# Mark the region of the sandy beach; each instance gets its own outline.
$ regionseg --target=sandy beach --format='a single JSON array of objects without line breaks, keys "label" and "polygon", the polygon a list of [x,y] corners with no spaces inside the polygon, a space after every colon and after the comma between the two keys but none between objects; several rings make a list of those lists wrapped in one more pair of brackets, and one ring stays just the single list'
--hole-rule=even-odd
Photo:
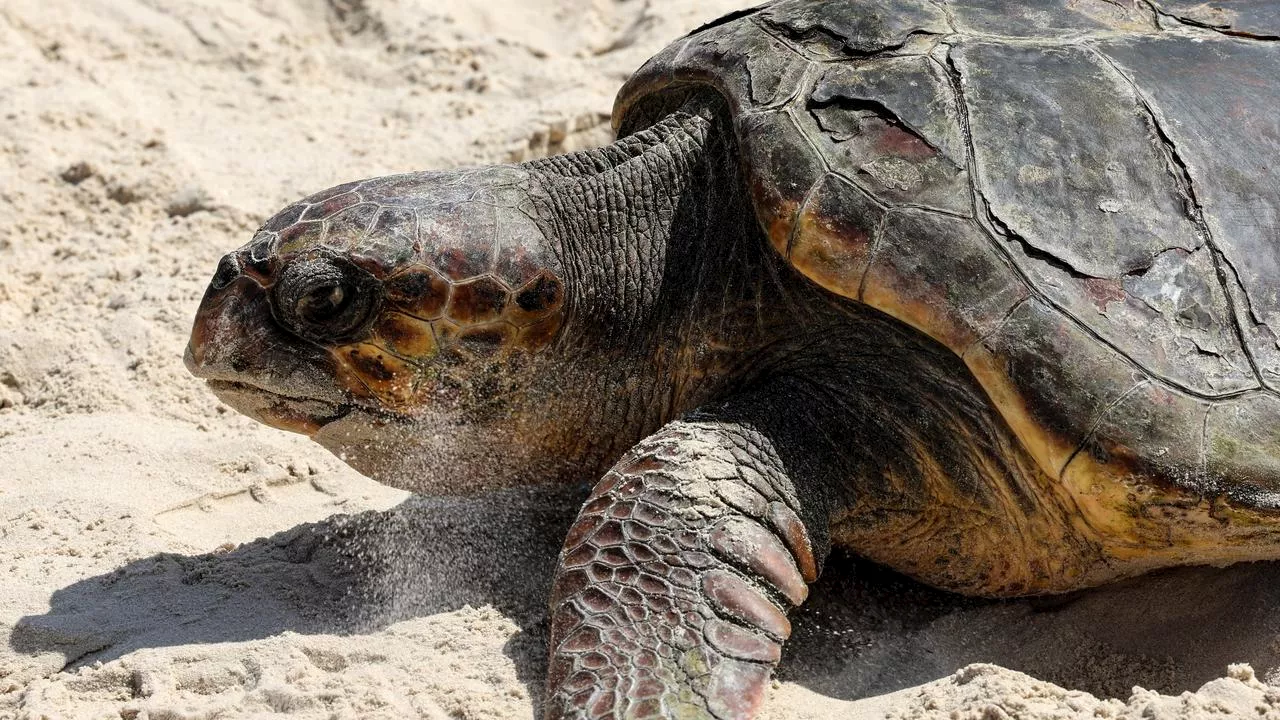
[{"label": "sandy beach", "polygon": [[[265,428],[223,407],[181,364],[192,315],[220,255],[246,241],[261,220],[299,196],[351,179],[422,169],[508,162],[609,142],[612,95],[634,68],[683,31],[748,3],[731,0],[532,0],[513,2],[374,0],[5,0],[0,6],[0,719],[388,718],[533,719],[541,703],[547,633],[546,596],[556,551],[589,484],[460,498],[413,497],[365,479],[301,436]],[[977,601],[936,591],[854,558],[837,555],[801,611],[761,717],[866,719],[1280,718],[1280,647],[1280,565],[1182,569],[1065,597],[1007,602]]]}]

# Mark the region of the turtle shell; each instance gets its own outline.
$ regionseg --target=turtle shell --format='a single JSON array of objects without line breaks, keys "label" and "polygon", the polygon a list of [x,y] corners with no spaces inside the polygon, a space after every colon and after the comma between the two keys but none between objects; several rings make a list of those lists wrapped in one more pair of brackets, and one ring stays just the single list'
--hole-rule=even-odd
[{"label": "turtle shell", "polygon": [[1040,468],[1090,502],[1122,485],[1171,483],[1203,498],[1229,496],[1254,507],[1280,507],[1280,172],[1280,2],[1248,0],[1210,11],[1200,3],[1127,0],[948,0],[852,0],[821,2],[786,0],[729,16],[678,41],[643,67],[620,91],[614,121],[624,134],[652,122],[660,99],[695,88],[716,90],[728,103],[755,208],[770,243],[800,272],[829,291],[869,305],[925,333],[959,355]]}]

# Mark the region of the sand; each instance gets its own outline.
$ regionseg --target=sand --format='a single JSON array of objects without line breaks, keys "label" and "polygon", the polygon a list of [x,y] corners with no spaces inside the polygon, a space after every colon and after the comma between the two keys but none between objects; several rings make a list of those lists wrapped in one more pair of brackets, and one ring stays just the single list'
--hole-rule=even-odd
[{"label": "sand", "polygon": [[[304,438],[261,427],[221,407],[180,362],[191,315],[220,254],[242,243],[262,219],[293,198],[345,180],[417,169],[512,161],[610,140],[606,117],[615,88],[643,59],[686,29],[743,4],[729,0],[528,0],[517,2],[354,0],[5,0],[0,6],[0,718],[533,718],[541,700],[546,634],[545,594],[556,549],[586,486],[469,498],[410,497],[360,477]],[[765,706],[763,718],[1117,718],[1280,717],[1280,693],[1264,681],[1280,679],[1280,568],[1265,565],[1170,572],[1066,599],[983,603],[936,592],[853,558],[836,557],[803,611]]]}]

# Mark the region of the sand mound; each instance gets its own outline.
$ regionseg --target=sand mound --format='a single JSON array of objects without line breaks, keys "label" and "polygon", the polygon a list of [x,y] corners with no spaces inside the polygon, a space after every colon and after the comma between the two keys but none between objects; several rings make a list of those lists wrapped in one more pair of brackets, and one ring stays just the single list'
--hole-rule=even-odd
[{"label": "sand mound", "polygon": [[[190,317],[220,254],[242,243],[260,220],[294,197],[346,180],[409,170],[515,160],[607,141],[611,95],[628,73],[673,36],[742,3],[662,0],[533,0],[500,4],[442,0],[5,0],[0,12],[0,584],[0,718],[246,718],[277,714],[310,717],[532,718],[540,700],[546,635],[544,600],[551,563],[583,488],[505,493],[470,499],[411,498],[355,475],[318,447],[226,412],[180,366]],[[1215,680],[1233,662],[1251,662],[1264,676],[1277,665],[1277,568],[1181,571],[1053,602],[979,603],[937,593],[848,558],[838,558],[801,613],[765,717],[1019,718],[1276,716],[1276,695],[1242,666]]]}]

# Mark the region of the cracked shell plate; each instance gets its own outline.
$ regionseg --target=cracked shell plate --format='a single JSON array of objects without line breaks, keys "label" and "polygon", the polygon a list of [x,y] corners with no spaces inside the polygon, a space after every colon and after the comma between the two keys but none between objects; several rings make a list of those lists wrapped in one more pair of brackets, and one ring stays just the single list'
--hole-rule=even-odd
[{"label": "cracked shell plate", "polygon": [[1043,47],[982,43],[961,45],[953,54],[965,92],[976,163],[975,181],[995,234],[1032,283],[1053,303],[1123,355],[1161,379],[1198,395],[1216,397],[1258,386],[1242,346],[1193,198],[1191,182],[1163,134],[1165,125],[1136,87],[1104,57],[1087,47]]}]

